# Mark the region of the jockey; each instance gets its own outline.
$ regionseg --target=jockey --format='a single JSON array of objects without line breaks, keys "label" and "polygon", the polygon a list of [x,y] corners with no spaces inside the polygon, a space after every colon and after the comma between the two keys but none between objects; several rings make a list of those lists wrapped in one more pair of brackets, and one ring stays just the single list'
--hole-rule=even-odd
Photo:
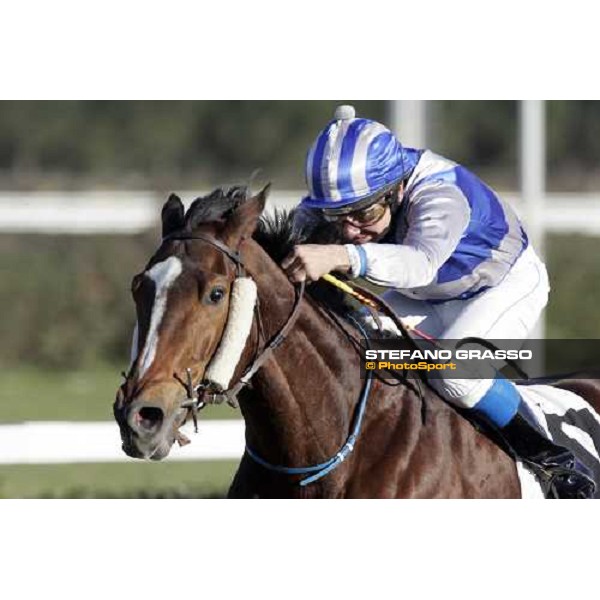
[{"label": "jockey", "polygon": [[[353,106],[338,106],[333,120],[320,132],[306,158],[306,179],[309,192],[295,213],[295,223],[307,228],[328,222],[340,228],[345,244],[333,245],[301,244],[281,264],[292,281],[315,280],[334,270],[390,289],[383,296],[401,318],[420,316],[419,328],[436,339],[456,340],[471,336],[493,339],[526,340],[548,301],[549,284],[546,269],[531,245],[521,223],[509,205],[467,169],[428,150],[405,148],[385,126],[372,120],[356,118]],[[550,473],[558,496],[566,498],[593,497],[595,486],[584,465],[576,462],[572,453],[548,439],[513,383],[498,375],[493,379],[453,379],[446,377],[430,381],[444,399],[461,407],[472,410],[497,429],[516,456],[541,472]]]}]

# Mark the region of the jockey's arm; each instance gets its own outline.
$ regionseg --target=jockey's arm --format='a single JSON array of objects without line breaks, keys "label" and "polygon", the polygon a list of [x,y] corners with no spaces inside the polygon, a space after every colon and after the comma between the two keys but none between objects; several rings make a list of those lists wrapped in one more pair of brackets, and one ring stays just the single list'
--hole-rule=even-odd
[{"label": "jockey's arm", "polygon": [[401,244],[386,244],[368,243],[360,246],[346,245],[350,260],[350,276],[364,276],[368,280],[378,285],[402,289],[416,288],[430,284],[434,279],[440,266],[447,260],[456,248],[469,223],[470,207],[465,197],[453,186],[445,184],[438,184],[421,191],[416,191],[416,197],[412,198],[408,213],[408,230]]}]

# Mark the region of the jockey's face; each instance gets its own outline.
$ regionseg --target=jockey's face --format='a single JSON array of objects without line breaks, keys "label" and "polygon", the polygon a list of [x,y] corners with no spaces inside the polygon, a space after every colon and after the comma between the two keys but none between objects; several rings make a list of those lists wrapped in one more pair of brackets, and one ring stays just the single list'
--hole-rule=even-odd
[{"label": "jockey's face", "polygon": [[376,220],[370,223],[360,223],[349,218],[342,221],[342,232],[345,242],[357,244],[362,244],[375,241],[385,234],[390,225],[391,219],[391,212],[390,207],[386,205],[383,214]]},{"label": "jockey's face", "polygon": [[[362,244],[376,241],[386,234],[391,222],[391,209],[388,203],[383,200],[382,204],[384,211],[375,211],[375,218],[370,221],[365,221],[358,219],[352,219],[352,212],[343,219],[341,225],[343,238],[346,242],[356,244]],[[398,197],[397,201],[401,202],[403,191],[403,185],[398,191]]]}]

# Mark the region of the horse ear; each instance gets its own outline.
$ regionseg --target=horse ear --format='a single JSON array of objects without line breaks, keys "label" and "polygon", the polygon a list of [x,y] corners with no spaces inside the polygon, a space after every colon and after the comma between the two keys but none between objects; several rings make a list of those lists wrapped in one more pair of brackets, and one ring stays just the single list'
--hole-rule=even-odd
[{"label": "horse ear", "polygon": [[237,248],[243,240],[249,238],[254,233],[260,216],[264,209],[267,198],[270,190],[271,184],[269,183],[256,195],[243,203],[233,212],[226,225],[222,234],[223,241],[230,247]]},{"label": "horse ear", "polygon": [[162,224],[162,236],[163,238],[180,229],[184,226],[184,207],[180,198],[176,194],[171,194],[163,206],[161,214]]}]

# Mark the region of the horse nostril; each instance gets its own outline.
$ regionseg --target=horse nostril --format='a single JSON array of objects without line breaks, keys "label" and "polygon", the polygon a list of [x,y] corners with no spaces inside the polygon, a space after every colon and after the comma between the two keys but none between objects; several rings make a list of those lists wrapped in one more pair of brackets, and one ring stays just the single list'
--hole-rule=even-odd
[{"label": "horse nostril", "polygon": [[133,425],[139,432],[148,433],[154,433],[159,430],[163,422],[164,414],[161,408],[153,406],[142,406],[133,414]]}]

